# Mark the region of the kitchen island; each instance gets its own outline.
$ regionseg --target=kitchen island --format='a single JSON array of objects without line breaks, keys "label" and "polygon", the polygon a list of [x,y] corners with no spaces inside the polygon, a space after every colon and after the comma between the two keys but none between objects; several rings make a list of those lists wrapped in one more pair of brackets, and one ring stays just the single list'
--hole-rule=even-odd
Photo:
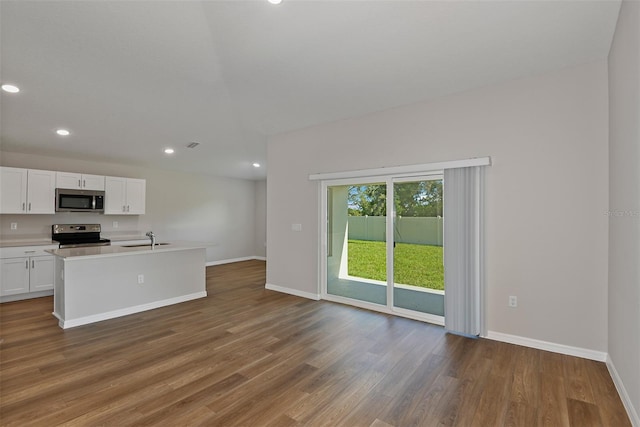
[{"label": "kitchen island", "polygon": [[205,247],[187,243],[164,243],[153,248],[149,245],[111,246],[102,246],[48,250],[55,258],[54,295],[54,316],[58,318],[60,327],[64,329],[149,310],[207,296],[205,279],[206,257]]}]

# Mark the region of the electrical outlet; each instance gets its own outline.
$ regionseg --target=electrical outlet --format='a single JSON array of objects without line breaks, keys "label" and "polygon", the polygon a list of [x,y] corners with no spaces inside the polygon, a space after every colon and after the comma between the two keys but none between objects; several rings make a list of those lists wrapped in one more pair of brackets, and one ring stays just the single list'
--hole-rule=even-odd
[{"label": "electrical outlet", "polygon": [[143,284],[144,282],[144,276],[143,274],[139,274],[138,277],[138,284]]},{"label": "electrical outlet", "polygon": [[118,228],[119,226],[119,225],[118,221],[113,221],[112,225],[114,229],[115,228]]},{"label": "electrical outlet", "polygon": [[298,232],[302,231],[302,224],[292,224],[291,227],[292,231]]},{"label": "electrical outlet", "polygon": [[516,308],[518,304],[517,300],[517,296],[509,296],[509,300],[508,303],[509,307]]},{"label": "electrical outlet", "polygon": [[18,226],[18,223],[13,222],[10,226],[11,230],[17,230]]}]

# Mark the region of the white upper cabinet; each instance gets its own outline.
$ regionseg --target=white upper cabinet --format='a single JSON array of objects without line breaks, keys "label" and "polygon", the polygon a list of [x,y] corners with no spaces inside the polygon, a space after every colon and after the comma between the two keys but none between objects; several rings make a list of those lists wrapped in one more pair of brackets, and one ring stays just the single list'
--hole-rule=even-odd
[{"label": "white upper cabinet", "polygon": [[67,172],[56,172],[56,188],[73,189],[81,189],[101,191],[105,191],[105,177],[98,175],[83,174]]},{"label": "white upper cabinet", "polygon": [[83,189],[91,190],[104,191],[105,189],[105,177],[100,175],[95,175],[83,174],[82,179]]},{"label": "white upper cabinet", "polygon": [[0,213],[26,213],[27,181],[27,169],[4,167],[0,167]]},{"label": "white upper cabinet", "polygon": [[105,200],[104,207],[105,207],[104,214],[126,214],[126,178],[114,177],[105,177]]},{"label": "white upper cabinet", "polygon": [[132,214],[144,214],[146,206],[146,181],[143,179],[127,179],[127,213]]},{"label": "white upper cabinet", "polygon": [[55,172],[51,171],[4,167],[0,167],[0,213],[7,214],[55,214],[55,184],[56,179]]},{"label": "white upper cabinet", "polygon": [[35,170],[28,170],[27,201],[27,213],[34,214],[55,214],[55,172],[51,171]]},{"label": "white upper cabinet", "polygon": [[120,215],[139,215],[145,213],[146,183],[145,179],[138,179],[115,177],[105,177],[105,214]]},{"label": "white upper cabinet", "polygon": [[145,213],[146,205],[146,180],[118,177],[108,177],[96,175],[7,167],[0,167],[0,214],[55,214],[55,188],[76,189],[83,189],[97,191],[105,191],[105,214],[130,215],[140,215]]}]

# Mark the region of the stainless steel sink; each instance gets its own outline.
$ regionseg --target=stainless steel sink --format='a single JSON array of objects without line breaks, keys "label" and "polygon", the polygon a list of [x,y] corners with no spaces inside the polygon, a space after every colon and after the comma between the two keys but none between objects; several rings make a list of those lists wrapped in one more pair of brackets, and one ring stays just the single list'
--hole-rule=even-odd
[{"label": "stainless steel sink", "polygon": [[[141,247],[151,247],[151,244],[137,244],[135,245],[122,245],[122,247],[132,248]],[[170,243],[166,243],[166,242],[164,243],[156,243],[155,246],[159,246],[170,245]]]}]

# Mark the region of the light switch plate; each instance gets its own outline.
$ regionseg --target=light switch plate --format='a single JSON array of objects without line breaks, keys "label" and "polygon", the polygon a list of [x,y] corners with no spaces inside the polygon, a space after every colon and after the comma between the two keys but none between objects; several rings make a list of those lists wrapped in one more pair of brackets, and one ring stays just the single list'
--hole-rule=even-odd
[{"label": "light switch plate", "polygon": [[14,223],[16,222],[10,224],[12,225],[10,226],[11,230],[17,230],[18,226],[18,223]]},{"label": "light switch plate", "polygon": [[302,231],[302,224],[292,224],[291,228],[292,230],[293,231],[298,232]]}]

